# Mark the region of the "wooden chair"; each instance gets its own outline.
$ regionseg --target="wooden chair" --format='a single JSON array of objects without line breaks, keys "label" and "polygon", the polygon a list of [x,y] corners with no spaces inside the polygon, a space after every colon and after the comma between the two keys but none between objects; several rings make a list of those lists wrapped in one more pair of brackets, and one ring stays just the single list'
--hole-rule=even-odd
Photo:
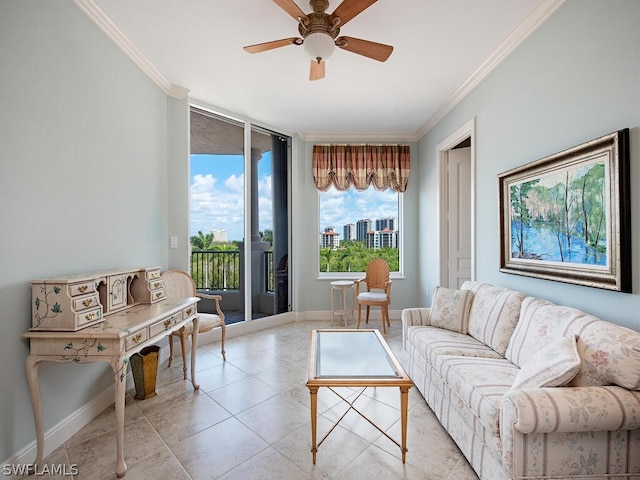
[{"label": "wooden chair", "polygon": [[[219,295],[211,295],[197,292],[194,281],[188,273],[180,270],[168,270],[161,274],[167,298],[174,298],[197,297],[214,300],[217,314],[202,313],[198,313],[198,334],[210,331],[214,328],[220,326],[221,328],[221,351],[223,360],[227,361],[224,346],[226,326],[224,321],[225,317],[218,302],[223,298]],[[170,356],[168,365],[171,366],[173,358],[173,338],[178,337],[181,343],[184,379],[187,378],[186,345],[187,338],[193,334],[193,322],[188,322],[184,327],[169,336]]]},{"label": "wooden chair", "polygon": [[[356,329],[360,327],[361,319],[361,307],[366,305],[366,323],[368,323],[370,310],[370,306],[381,306],[382,330],[386,335],[386,325],[390,325],[388,306],[391,301],[391,286],[392,282],[389,278],[389,265],[384,259],[373,259],[367,266],[365,278],[355,281],[356,287],[356,300],[358,307],[358,317]],[[366,291],[360,292],[362,282],[366,284]]]}]

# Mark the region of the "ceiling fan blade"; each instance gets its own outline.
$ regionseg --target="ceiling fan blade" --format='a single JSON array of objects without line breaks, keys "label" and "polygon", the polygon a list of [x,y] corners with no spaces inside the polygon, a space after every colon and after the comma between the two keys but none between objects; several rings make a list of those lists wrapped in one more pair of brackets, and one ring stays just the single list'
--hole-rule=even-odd
[{"label": "ceiling fan blade", "polygon": [[341,27],[378,0],[343,0],[343,1],[330,16],[330,21],[333,22],[336,18],[340,18],[339,28]]},{"label": "ceiling fan blade", "polygon": [[249,53],[258,53],[281,47],[286,46],[291,44],[300,45],[302,44],[302,39],[298,37],[292,37],[273,41],[252,45],[243,47],[244,50]]},{"label": "ceiling fan blade", "polygon": [[391,54],[393,50],[392,46],[365,40],[344,36],[337,38],[335,43],[338,47],[351,52],[374,59],[381,62],[386,61]]},{"label": "ceiling fan blade", "polygon": [[310,81],[317,80],[321,79],[325,77],[325,61],[323,60],[319,62],[316,60],[312,59],[310,68],[309,79]]},{"label": "ceiling fan blade", "polygon": [[299,18],[307,18],[307,16],[293,0],[272,0],[292,17],[297,21],[299,21]]}]

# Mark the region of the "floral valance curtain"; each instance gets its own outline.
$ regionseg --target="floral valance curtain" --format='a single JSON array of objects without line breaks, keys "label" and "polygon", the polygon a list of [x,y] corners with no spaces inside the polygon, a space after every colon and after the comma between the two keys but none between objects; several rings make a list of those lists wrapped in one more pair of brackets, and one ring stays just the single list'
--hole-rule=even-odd
[{"label": "floral valance curtain", "polygon": [[362,191],[373,185],[376,190],[382,191],[390,188],[397,192],[404,192],[407,186],[410,168],[410,149],[408,145],[314,145],[312,165],[315,184],[318,190],[326,191],[332,186],[341,191],[346,191],[353,185],[358,191]]}]

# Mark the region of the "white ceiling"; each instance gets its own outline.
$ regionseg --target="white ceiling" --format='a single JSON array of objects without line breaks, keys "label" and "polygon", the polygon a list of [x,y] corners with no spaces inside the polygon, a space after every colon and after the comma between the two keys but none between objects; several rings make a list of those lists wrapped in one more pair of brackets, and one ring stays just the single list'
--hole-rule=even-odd
[{"label": "white ceiling", "polygon": [[[338,138],[374,138],[417,139],[507,54],[555,10],[563,0],[379,0],[343,27],[340,34],[393,45],[395,50],[386,62],[382,63],[339,49],[326,61],[326,78],[311,83],[308,78],[310,60],[303,48],[293,45],[257,54],[246,54],[242,46],[298,35],[296,21],[270,0],[74,0],[168,93],[179,97],[188,91],[190,100],[288,134],[298,133],[305,139]],[[304,12],[311,11],[307,0],[295,0]],[[331,0],[328,12],[332,12],[341,0]]]}]

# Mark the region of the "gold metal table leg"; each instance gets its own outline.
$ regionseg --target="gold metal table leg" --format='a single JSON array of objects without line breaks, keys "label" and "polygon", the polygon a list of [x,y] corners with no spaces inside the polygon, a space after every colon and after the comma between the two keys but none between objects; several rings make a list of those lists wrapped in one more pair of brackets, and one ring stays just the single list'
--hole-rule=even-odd
[{"label": "gold metal table leg", "polygon": [[309,387],[310,394],[311,410],[311,428],[312,446],[311,450],[313,459],[313,464],[316,465],[316,459],[317,447],[316,443],[317,425],[317,397],[318,387]]},{"label": "gold metal table leg", "polygon": [[408,391],[410,387],[400,387],[401,399],[401,441],[402,461],[404,465],[406,460],[407,446],[406,448],[407,432],[408,406]]}]

